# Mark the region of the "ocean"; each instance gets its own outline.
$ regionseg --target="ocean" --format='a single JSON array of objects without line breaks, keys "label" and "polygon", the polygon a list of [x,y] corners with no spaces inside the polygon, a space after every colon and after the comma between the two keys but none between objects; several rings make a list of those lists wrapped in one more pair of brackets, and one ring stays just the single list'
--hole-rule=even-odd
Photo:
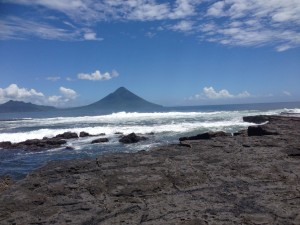
[{"label": "ocean", "polygon": [[[300,102],[287,103],[250,104],[236,105],[205,106],[189,107],[171,107],[167,108],[162,112],[140,113],[136,112],[119,112],[103,115],[96,111],[76,111],[64,110],[49,112],[0,114],[0,141],[20,142],[29,139],[41,139],[44,137],[51,137],[69,131],[79,133],[83,131],[87,132],[93,135],[98,135],[102,133],[109,139],[109,143],[91,144],[91,141],[97,138],[97,136],[68,140],[66,145],[59,148],[42,151],[33,152],[25,151],[21,149],[16,150],[0,149],[0,176],[8,175],[16,179],[20,179],[24,177],[31,171],[39,167],[52,160],[63,160],[95,157],[102,154],[108,154],[116,152],[136,152],[142,150],[147,150],[161,145],[178,143],[178,137],[194,135],[208,131],[218,131],[220,130],[231,133],[247,128],[251,123],[243,122],[242,117],[245,116],[262,114],[273,115],[279,115],[285,113],[296,114],[300,114]],[[119,143],[120,133],[128,134],[134,132],[140,135],[146,136],[148,140],[134,144],[126,144]],[[73,150],[66,149],[66,146],[71,146]]]}]

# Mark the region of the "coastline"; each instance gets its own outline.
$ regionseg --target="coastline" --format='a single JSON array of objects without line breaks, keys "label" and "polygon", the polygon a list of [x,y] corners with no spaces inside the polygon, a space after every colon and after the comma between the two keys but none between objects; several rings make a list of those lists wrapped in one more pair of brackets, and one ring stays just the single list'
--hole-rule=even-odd
[{"label": "coastline", "polygon": [[83,159],[49,163],[45,166],[31,173],[24,179],[6,188],[0,195],[0,222],[4,224],[159,224],[294,224],[300,224],[300,216],[298,207],[300,203],[300,167],[299,163],[300,139],[300,117],[270,116],[265,116],[269,123],[261,126],[267,133],[257,136],[249,136],[242,132],[235,136],[222,136],[204,140],[186,140],[180,145],[163,146],[149,151],[142,151],[135,153],[118,153],[100,156],[96,159]]}]

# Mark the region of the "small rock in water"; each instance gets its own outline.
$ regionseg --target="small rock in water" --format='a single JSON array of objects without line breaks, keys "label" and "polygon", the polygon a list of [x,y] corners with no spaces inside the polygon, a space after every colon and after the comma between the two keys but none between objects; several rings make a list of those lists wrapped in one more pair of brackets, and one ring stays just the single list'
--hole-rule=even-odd
[{"label": "small rock in water", "polygon": [[108,138],[98,138],[100,139],[96,139],[91,142],[91,144],[100,143],[104,143],[109,141]]},{"label": "small rock in water", "polygon": [[63,134],[59,134],[54,137],[64,139],[69,139],[78,138],[78,134],[74,132],[64,132]]},{"label": "small rock in water", "polygon": [[147,140],[147,138],[142,136],[139,136],[134,133],[131,133],[131,134],[124,136],[118,141],[125,144],[134,143],[136,143],[140,141]]},{"label": "small rock in water", "polygon": [[81,133],[80,131],[79,137],[86,137],[90,136],[90,134],[86,132],[82,131]]}]

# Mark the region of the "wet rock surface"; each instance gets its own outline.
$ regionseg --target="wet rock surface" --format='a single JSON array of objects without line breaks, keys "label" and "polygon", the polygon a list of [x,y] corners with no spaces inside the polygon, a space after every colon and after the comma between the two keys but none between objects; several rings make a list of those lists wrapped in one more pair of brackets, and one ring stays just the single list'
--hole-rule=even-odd
[{"label": "wet rock surface", "polygon": [[269,123],[263,126],[270,131],[276,131],[279,135],[247,136],[247,132],[237,136],[217,136],[211,139],[191,140],[183,141],[191,147],[175,145],[164,146],[147,152],[143,151],[137,153],[104,155],[97,158],[57,162],[52,162],[41,168],[29,174],[26,178],[11,185],[0,193],[0,224],[80,224],[84,225],[103,224],[178,224],[182,225],[205,224],[300,224],[300,163],[298,153],[300,146],[300,118],[282,117],[268,117]]},{"label": "wet rock surface", "polygon": [[107,138],[99,138],[94,140],[90,143],[92,144],[101,143],[109,142],[109,139]]},{"label": "wet rock surface", "polygon": [[25,140],[27,141],[17,143],[5,142],[0,142],[0,148],[11,149],[21,149],[27,151],[38,151],[48,149],[61,147],[63,145],[67,143],[67,141],[63,139],[55,137],[53,138],[33,139]]}]

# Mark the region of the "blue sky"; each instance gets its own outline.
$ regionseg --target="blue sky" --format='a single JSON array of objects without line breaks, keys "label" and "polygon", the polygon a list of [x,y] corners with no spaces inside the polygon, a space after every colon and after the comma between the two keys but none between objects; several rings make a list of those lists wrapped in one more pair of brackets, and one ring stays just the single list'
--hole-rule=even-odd
[{"label": "blue sky", "polygon": [[0,0],[0,104],[11,99],[62,107],[84,105],[99,100],[119,87],[123,86],[144,98],[153,102],[165,105],[196,105],[288,101],[300,101],[300,0],[172,0],[101,0]]}]

